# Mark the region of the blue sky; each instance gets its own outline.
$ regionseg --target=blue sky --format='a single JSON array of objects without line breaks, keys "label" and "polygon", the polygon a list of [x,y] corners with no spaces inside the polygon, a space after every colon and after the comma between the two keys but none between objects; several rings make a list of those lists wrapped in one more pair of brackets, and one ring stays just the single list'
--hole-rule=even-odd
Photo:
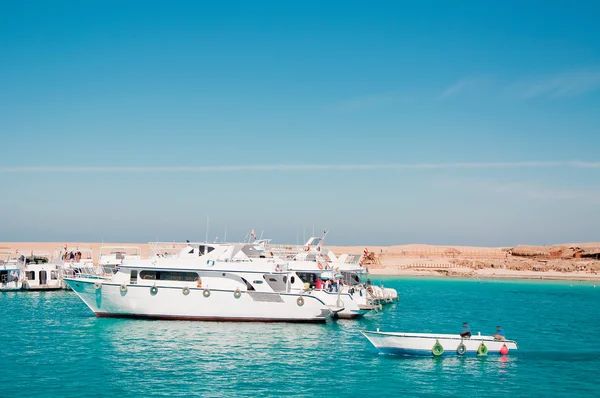
[{"label": "blue sky", "polygon": [[600,240],[597,226],[600,222],[600,7],[597,2],[461,1],[147,2],[29,2],[1,2],[0,14],[0,241],[41,240],[128,241],[204,239],[207,214],[210,218],[210,240],[228,228],[228,240],[242,239],[252,227],[279,242],[293,242],[315,230],[330,229],[329,244],[391,244],[414,243],[500,245]]}]

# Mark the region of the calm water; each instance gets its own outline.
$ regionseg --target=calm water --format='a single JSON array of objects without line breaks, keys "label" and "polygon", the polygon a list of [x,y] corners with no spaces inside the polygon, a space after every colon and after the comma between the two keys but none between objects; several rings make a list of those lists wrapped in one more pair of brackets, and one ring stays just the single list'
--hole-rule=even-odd
[{"label": "calm water", "polygon": [[[177,322],[97,319],[74,294],[69,292],[24,293],[0,293],[0,332],[2,348],[0,359],[0,397],[27,396],[104,396],[112,394],[135,396],[254,396],[277,395],[312,396],[319,394],[351,396],[543,396],[597,396],[600,382],[600,285],[576,283],[491,282],[409,279],[378,279],[387,286],[397,288],[401,302],[358,321],[339,321],[325,325]],[[518,340],[521,350],[506,357],[470,358],[416,358],[379,355],[359,333],[360,329],[373,329],[426,332],[457,332],[463,320],[469,321],[474,331],[492,332],[497,324],[503,325],[508,337]]]}]

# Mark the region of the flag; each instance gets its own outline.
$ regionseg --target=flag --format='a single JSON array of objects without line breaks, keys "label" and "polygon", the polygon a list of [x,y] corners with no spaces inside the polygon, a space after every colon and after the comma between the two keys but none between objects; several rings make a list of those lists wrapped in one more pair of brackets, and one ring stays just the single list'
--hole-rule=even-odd
[{"label": "flag", "polygon": [[255,239],[256,239],[256,236],[255,231],[256,230],[252,229],[251,234],[252,238]]}]

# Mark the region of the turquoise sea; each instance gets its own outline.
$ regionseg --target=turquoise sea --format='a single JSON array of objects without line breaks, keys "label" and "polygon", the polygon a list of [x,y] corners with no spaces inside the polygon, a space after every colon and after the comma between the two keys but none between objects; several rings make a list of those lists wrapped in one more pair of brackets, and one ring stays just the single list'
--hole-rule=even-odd
[{"label": "turquoise sea", "polygon": [[[400,291],[400,302],[357,321],[338,321],[322,325],[178,322],[96,318],[72,292],[0,293],[0,334],[2,347],[0,357],[0,397],[109,396],[305,396],[332,395],[352,397],[367,396],[457,396],[465,397],[552,396],[598,396],[600,392],[600,284],[596,289],[593,283],[378,278],[373,280]],[[518,341],[520,350],[503,357],[470,358],[466,357],[429,358],[381,356],[358,331],[379,328],[384,331],[457,332],[466,319],[474,332],[491,333],[497,324],[503,325],[507,336]]]}]

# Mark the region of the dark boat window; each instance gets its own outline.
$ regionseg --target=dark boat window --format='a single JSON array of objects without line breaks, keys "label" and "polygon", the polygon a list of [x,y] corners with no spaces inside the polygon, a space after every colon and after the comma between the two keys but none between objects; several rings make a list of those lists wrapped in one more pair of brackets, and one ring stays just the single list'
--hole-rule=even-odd
[{"label": "dark boat window", "polygon": [[130,284],[137,284],[137,280],[138,272],[137,270],[133,270],[131,271],[130,280]]},{"label": "dark boat window", "polygon": [[146,280],[176,281],[183,281],[192,282],[197,280],[199,274],[192,272],[186,272],[164,271],[140,271],[140,278]]},{"label": "dark boat window", "polygon": [[291,276],[290,281],[291,284],[294,284],[295,282],[295,277],[293,276]]},{"label": "dark boat window", "polygon": [[200,245],[199,248],[199,256],[201,256],[205,254],[207,254],[213,251],[216,248],[208,246]]},{"label": "dark boat window", "polygon": [[283,282],[286,283],[287,283],[287,276],[283,276]]},{"label": "dark boat window", "polygon": [[33,271],[28,271],[24,274],[26,274],[26,277],[28,280],[35,281],[35,272]]},{"label": "dark boat window", "polygon": [[242,280],[246,286],[247,290],[249,291],[253,291],[255,290],[253,286],[244,278],[242,278]]}]

